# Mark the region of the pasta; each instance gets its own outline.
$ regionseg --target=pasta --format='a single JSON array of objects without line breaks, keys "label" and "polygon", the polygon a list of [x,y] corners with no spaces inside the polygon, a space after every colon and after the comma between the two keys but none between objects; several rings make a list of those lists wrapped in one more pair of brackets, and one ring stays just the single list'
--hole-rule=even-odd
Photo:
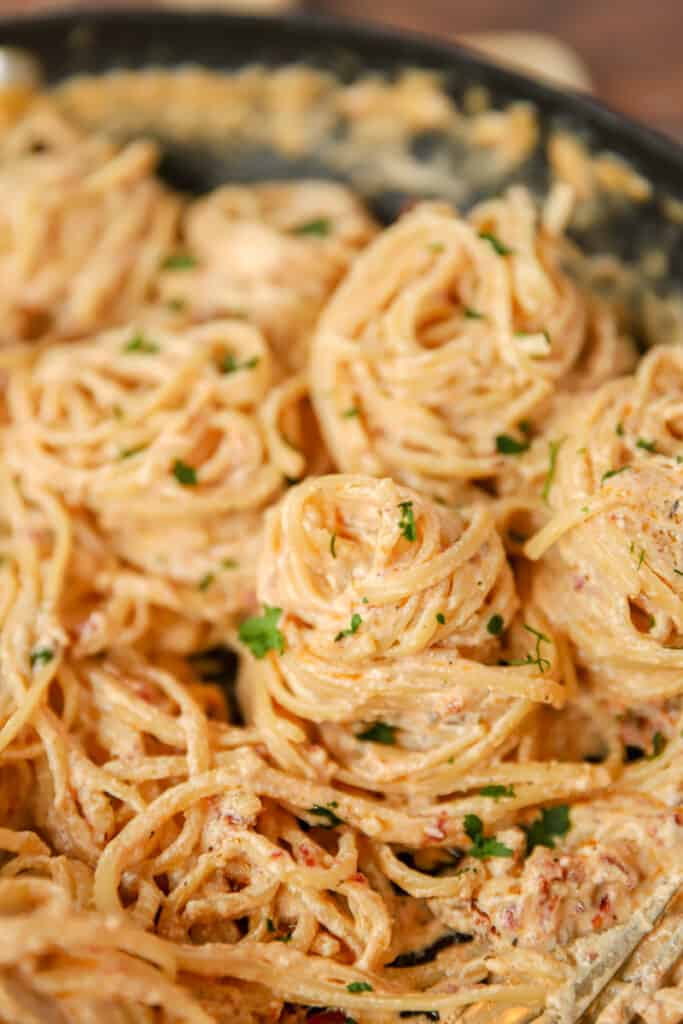
[{"label": "pasta", "polygon": [[[683,877],[680,497],[683,480],[683,357],[676,345],[657,345],[639,360],[623,307],[593,290],[584,260],[564,236],[574,197],[565,181],[540,204],[519,186],[463,215],[441,202],[422,203],[382,230],[348,188],[319,181],[226,186],[196,200],[173,193],[156,175],[157,149],[144,139],[117,145],[64,115],[64,106],[95,97],[83,84],[28,102],[0,132],[2,314],[0,453],[0,1019],[11,1024],[396,1024],[404,1018],[470,1024],[525,1018],[557,1006],[583,968],[610,951],[662,881]],[[450,123],[457,115],[425,76],[363,83],[338,95],[294,72],[271,83],[257,71],[220,87],[260,96],[269,118],[290,143],[294,108],[356,120],[355,133],[394,138],[399,111],[417,129]],[[617,984],[620,1006],[633,1005],[647,1024],[674,1024],[681,1005],[681,964],[652,976],[637,966]],[[534,111],[486,112],[468,127],[478,146],[498,148],[515,165],[535,143]],[[109,85],[152,95],[155,80],[125,75]],[[269,88],[287,92],[281,119]],[[680,924],[679,900],[659,929]],[[188,90],[199,73],[187,71],[173,85]]]},{"label": "pasta", "polygon": [[[324,435],[337,464],[348,472],[390,473],[409,485],[453,501],[467,497],[466,482],[491,479],[503,486],[511,468],[498,440],[546,418],[559,385],[586,389],[627,368],[634,353],[604,309],[590,306],[561,268],[562,247],[554,234],[540,223],[528,192],[516,188],[504,199],[482,204],[465,220],[444,207],[423,204],[382,235],[358,260],[322,316],[312,351],[313,396]],[[343,416],[348,408],[357,411],[353,419]]]}]

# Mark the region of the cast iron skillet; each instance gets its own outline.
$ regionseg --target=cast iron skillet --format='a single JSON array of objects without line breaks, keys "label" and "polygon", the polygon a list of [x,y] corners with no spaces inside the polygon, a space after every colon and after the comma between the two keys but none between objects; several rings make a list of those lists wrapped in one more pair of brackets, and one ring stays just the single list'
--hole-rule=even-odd
[{"label": "cast iron skillet", "polygon": [[[75,12],[46,17],[0,21],[0,45],[28,49],[39,61],[48,84],[78,73],[98,73],[117,68],[171,67],[191,63],[214,69],[234,70],[256,62],[275,68],[298,61],[333,72],[347,82],[377,71],[394,75],[407,66],[432,69],[443,74],[446,90],[458,102],[469,85],[481,84],[489,90],[494,106],[504,106],[515,100],[532,100],[538,111],[542,138],[559,125],[574,131],[595,151],[608,150],[625,158],[654,185],[653,197],[648,203],[619,205],[600,223],[578,239],[591,251],[609,251],[631,261],[656,244],[668,253],[670,272],[662,286],[683,289],[683,226],[671,222],[662,211],[662,200],[667,196],[683,201],[683,146],[618,114],[590,98],[556,89],[495,65],[458,46],[382,29],[307,14],[276,17],[233,16],[210,12],[182,13],[157,11]],[[274,176],[339,175],[315,160],[287,161],[280,153],[234,153],[227,138],[223,147],[209,151],[195,144],[165,143],[161,172],[171,183],[198,193],[227,180],[256,180]],[[548,182],[542,144],[517,177],[542,190]],[[374,196],[375,212],[388,221],[411,194],[390,192]],[[428,159],[429,139],[416,140],[416,156]],[[377,160],[381,165],[382,149],[378,143]],[[474,188],[470,200],[481,198]]]}]

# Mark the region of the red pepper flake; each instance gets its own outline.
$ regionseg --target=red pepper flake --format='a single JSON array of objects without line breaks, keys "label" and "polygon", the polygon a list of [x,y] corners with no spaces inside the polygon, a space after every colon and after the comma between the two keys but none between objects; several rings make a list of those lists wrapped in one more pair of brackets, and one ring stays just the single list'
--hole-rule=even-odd
[{"label": "red pepper flake", "polygon": [[602,928],[603,920],[601,913],[596,913],[592,919],[591,924],[594,930],[599,930]]},{"label": "red pepper flake", "polygon": [[367,883],[367,879],[363,873],[358,872],[353,874],[349,877],[349,881],[360,883]]},{"label": "red pepper flake", "polygon": [[280,850],[275,850],[275,851],[271,853],[270,857],[272,858],[270,859],[278,859],[284,856],[284,851]]},{"label": "red pepper flake", "polygon": [[311,867],[317,867],[317,861],[314,853],[307,843],[302,843],[299,848],[301,856],[306,866]]},{"label": "red pepper flake", "polygon": [[439,841],[445,839],[447,836],[446,826],[448,821],[448,816],[447,812],[443,811],[439,815],[435,823],[426,827],[424,831],[425,836],[431,841]]},{"label": "red pepper flake", "polygon": [[607,912],[610,908],[610,897],[606,894],[602,896],[599,905],[599,910],[603,912]]}]

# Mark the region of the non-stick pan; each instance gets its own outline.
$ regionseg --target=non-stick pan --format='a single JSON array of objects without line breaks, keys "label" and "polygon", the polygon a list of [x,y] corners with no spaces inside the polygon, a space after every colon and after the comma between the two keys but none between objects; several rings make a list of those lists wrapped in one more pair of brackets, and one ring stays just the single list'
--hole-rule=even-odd
[{"label": "non-stick pan", "polygon": [[[557,89],[497,66],[460,47],[383,29],[308,15],[272,17],[232,16],[211,12],[185,13],[153,11],[93,11],[0,22],[0,45],[21,48],[37,57],[48,85],[80,73],[94,74],[122,68],[170,67],[193,64],[219,70],[237,70],[255,62],[275,68],[299,62],[336,73],[345,83],[376,72],[394,76],[406,67],[432,69],[442,74],[445,89],[457,103],[473,84],[486,87],[496,108],[521,100],[532,101],[538,114],[542,143],[515,176],[542,191],[547,185],[548,171],[543,142],[558,126],[573,131],[595,152],[608,151],[623,157],[652,183],[653,191],[647,203],[615,205],[608,215],[581,234],[580,241],[591,251],[606,251],[632,261],[655,246],[667,253],[669,272],[661,287],[683,286],[683,227],[670,218],[671,199],[683,201],[683,148],[674,141],[632,121],[588,97]],[[289,161],[280,153],[235,151],[227,137],[219,146],[204,147],[193,140],[183,143],[163,141],[162,173],[175,185],[198,192],[224,181],[311,174],[339,176],[339,169],[328,167],[314,155]],[[376,212],[389,220],[405,201],[420,191],[408,188],[373,195]],[[430,139],[417,140],[414,156],[428,160]],[[378,139],[376,155],[378,169],[383,165],[382,141]],[[482,197],[474,181],[469,197],[472,201]]]}]

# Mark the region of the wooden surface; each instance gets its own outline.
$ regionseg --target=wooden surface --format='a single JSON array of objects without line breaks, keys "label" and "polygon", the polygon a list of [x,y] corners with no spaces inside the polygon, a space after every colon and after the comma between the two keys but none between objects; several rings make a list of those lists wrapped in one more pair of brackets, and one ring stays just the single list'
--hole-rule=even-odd
[{"label": "wooden surface", "polygon": [[[588,66],[597,94],[612,105],[661,130],[683,139],[683,0],[373,0],[300,0],[299,5],[307,9],[380,22],[444,37],[489,31],[528,31],[550,33],[573,48]],[[59,0],[0,0],[0,12],[27,12],[59,5]],[[82,0],[84,7],[131,6],[136,0]],[[206,0],[214,6],[249,6],[250,0]],[[263,10],[268,0],[258,0]]]},{"label": "wooden surface", "polygon": [[308,0],[308,9],[363,18],[447,37],[475,32],[519,30],[550,33],[572,46],[587,64],[594,82],[596,94],[614,106],[661,130],[683,138],[683,0],[379,0]]}]

